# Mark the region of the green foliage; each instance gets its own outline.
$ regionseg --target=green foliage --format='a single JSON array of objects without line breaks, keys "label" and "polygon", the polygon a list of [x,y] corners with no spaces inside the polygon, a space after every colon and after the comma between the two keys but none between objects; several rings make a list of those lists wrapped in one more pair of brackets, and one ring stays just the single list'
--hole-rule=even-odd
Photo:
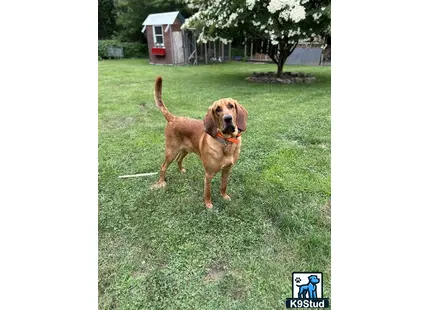
[{"label": "green foliage", "polygon": [[142,43],[136,42],[121,42],[117,40],[98,40],[98,52],[99,58],[105,59],[109,58],[107,52],[109,47],[115,47],[124,49],[124,58],[140,58],[148,56],[148,49],[147,45]]},{"label": "green foliage", "polygon": [[145,1],[137,0],[98,0],[98,36],[99,40],[106,39],[115,39],[122,42],[146,42],[146,37],[141,31],[143,22],[149,14],[179,10],[185,17],[189,16],[193,13],[179,0],[169,0],[165,1],[159,0],[149,0]]},{"label": "green foliage", "polygon": [[324,11],[323,15],[330,20],[330,21],[327,28],[325,32],[323,32],[323,35],[331,36],[331,3],[326,7],[328,8]]},{"label": "green foliage", "polygon": [[231,52],[232,57],[235,56],[244,56],[244,46],[238,46],[236,47],[232,47]]},{"label": "green foliage", "polygon": [[125,43],[121,43],[123,48],[124,48],[124,53],[126,58],[137,58],[148,57],[148,48],[147,44],[140,43],[136,42],[123,42]]},{"label": "green foliage", "polygon": [[98,43],[98,56],[103,59],[105,59],[109,58],[107,52],[109,47],[120,47],[121,42],[114,40],[99,40]]},{"label": "green foliage", "polygon": [[116,12],[113,0],[98,0],[98,36],[99,40],[102,39],[106,39],[111,38],[116,28],[116,24],[115,15]]}]

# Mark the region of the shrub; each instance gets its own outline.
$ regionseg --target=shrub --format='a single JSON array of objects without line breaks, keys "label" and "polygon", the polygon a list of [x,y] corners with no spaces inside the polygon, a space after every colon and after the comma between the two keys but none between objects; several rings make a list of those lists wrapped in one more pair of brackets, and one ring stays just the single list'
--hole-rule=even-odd
[{"label": "shrub", "polygon": [[121,44],[124,49],[124,53],[126,58],[137,58],[148,57],[148,49],[147,44],[140,43],[136,42],[126,42]]},{"label": "shrub", "polygon": [[235,56],[243,56],[244,54],[244,46],[240,46],[236,47],[232,47],[231,52],[232,57]]},{"label": "shrub", "polygon": [[126,58],[133,58],[148,57],[148,52],[147,45],[142,43],[136,42],[121,42],[117,40],[98,40],[98,54],[99,58],[105,59],[109,57],[107,53],[109,47],[123,48],[124,56]]},{"label": "shrub", "polygon": [[109,58],[107,53],[108,47],[120,47],[121,42],[114,40],[99,40],[98,43],[98,56],[102,58],[103,59]]}]

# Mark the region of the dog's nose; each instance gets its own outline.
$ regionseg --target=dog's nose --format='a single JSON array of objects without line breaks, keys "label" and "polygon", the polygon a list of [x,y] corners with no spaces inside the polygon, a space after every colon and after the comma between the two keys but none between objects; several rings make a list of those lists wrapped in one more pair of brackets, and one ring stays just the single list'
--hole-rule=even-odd
[{"label": "dog's nose", "polygon": [[232,116],[230,115],[226,115],[223,117],[224,121],[228,122],[232,121]]}]

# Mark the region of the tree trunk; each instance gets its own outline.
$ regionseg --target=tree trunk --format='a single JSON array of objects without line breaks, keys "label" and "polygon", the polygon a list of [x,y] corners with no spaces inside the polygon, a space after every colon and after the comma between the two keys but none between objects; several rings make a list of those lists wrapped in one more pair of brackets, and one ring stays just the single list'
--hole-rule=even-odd
[{"label": "tree trunk", "polygon": [[282,76],[283,68],[286,58],[285,56],[286,54],[286,49],[288,45],[287,43],[281,42],[279,45],[279,52],[277,68],[277,72],[276,76],[279,78]]},{"label": "tree trunk", "polygon": [[293,43],[286,43],[286,42],[282,40],[278,46],[270,45],[268,52],[268,55],[277,66],[276,78],[280,78],[282,76],[283,70],[284,65],[288,57],[294,50],[297,45],[297,42]]},{"label": "tree trunk", "polygon": [[276,77],[280,78],[282,76],[284,63],[280,61],[278,61],[277,66],[277,70]]},{"label": "tree trunk", "polygon": [[284,65],[287,59],[292,53],[297,45],[297,42],[296,42],[292,44],[285,43],[280,46],[281,48],[279,53],[279,57],[277,65],[277,72],[276,76],[279,78],[281,77],[283,70]]},{"label": "tree trunk", "polygon": [[276,58],[277,52],[277,48],[269,43],[268,44],[268,49],[267,54],[276,65],[278,65],[279,62],[278,61],[277,56]]}]

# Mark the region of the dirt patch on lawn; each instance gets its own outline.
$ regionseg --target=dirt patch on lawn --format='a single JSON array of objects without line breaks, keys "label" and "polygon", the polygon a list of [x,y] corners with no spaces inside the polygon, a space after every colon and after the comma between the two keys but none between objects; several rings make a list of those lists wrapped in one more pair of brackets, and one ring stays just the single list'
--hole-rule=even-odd
[{"label": "dirt patch on lawn", "polygon": [[208,272],[203,279],[205,283],[206,282],[211,282],[218,281],[224,277],[226,273],[226,267],[222,265],[216,265],[212,267],[211,267]]}]

